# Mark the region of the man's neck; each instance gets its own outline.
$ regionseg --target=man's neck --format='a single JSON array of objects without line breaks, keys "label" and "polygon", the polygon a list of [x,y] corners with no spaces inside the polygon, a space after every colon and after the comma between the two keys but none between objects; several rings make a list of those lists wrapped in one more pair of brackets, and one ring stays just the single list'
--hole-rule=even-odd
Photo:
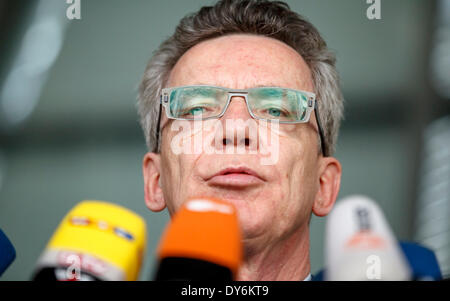
[{"label": "man's neck", "polygon": [[266,281],[277,280],[288,281],[295,280],[299,281],[307,278],[310,272],[309,245],[309,230],[307,226],[294,233],[290,236],[282,241],[257,247],[258,244],[251,241],[246,242],[246,254],[244,262],[239,271],[237,280],[242,280],[257,281],[261,280]]}]

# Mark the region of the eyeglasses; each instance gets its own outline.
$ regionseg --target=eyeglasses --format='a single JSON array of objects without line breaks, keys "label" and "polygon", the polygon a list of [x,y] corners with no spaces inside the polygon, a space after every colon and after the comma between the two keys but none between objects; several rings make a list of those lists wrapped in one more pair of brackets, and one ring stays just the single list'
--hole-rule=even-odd
[{"label": "eyeglasses", "polygon": [[[308,122],[312,111],[314,110],[318,126],[321,143],[322,154],[326,157],[324,143],[323,132],[318,115],[318,111],[317,104],[314,93],[284,88],[274,87],[258,87],[245,90],[229,89],[220,87],[201,85],[196,86],[188,86],[174,87],[162,89],[160,97],[160,110],[158,118],[158,128],[160,122],[162,105],[165,109],[166,115],[169,119],[184,120],[201,120],[216,119],[222,117],[225,113],[233,96],[239,96],[244,97],[249,114],[255,119],[291,124]],[[157,134],[157,150],[159,141],[159,128]]]}]

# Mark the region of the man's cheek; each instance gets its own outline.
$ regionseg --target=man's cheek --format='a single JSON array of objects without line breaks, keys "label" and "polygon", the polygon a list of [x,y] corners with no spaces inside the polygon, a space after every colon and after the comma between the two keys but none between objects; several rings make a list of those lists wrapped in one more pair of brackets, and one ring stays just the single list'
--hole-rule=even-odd
[{"label": "man's cheek", "polygon": [[203,152],[208,155],[215,154],[224,154],[223,139],[223,128],[221,122],[218,120],[207,120],[203,126]]},{"label": "man's cheek", "polygon": [[195,140],[194,138],[195,134],[195,127],[193,130],[192,125],[189,121],[181,120],[182,121],[177,120],[171,124],[170,131],[168,136],[169,140],[169,144],[171,152],[175,155],[186,154],[192,154],[195,150],[195,144],[194,147],[194,151],[192,145]]}]

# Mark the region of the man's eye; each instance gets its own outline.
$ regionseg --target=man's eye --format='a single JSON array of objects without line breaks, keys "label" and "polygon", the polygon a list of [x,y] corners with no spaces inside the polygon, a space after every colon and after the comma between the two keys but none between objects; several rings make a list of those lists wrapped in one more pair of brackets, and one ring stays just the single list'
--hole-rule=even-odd
[{"label": "man's eye", "polygon": [[265,113],[273,117],[285,117],[290,116],[288,115],[290,114],[281,108],[277,108],[273,107],[271,108],[267,108],[265,111]]},{"label": "man's eye", "polygon": [[188,111],[188,114],[193,115],[198,115],[203,113],[205,109],[202,107],[195,107]]},{"label": "man's eye", "polygon": [[273,116],[275,117],[279,117],[281,115],[281,111],[279,109],[271,108],[269,110],[268,108],[268,113]]},{"label": "man's eye", "polygon": [[195,116],[198,115],[202,114],[206,114],[207,110],[207,107],[203,106],[197,106],[193,107],[189,107],[184,109],[179,115],[185,117]]}]

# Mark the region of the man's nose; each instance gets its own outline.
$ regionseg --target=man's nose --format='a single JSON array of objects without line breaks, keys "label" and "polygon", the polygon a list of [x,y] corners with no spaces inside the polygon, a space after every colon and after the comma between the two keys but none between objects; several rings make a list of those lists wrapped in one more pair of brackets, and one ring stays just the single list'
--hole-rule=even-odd
[{"label": "man's nose", "polygon": [[244,97],[240,96],[232,96],[228,107],[225,113],[222,117],[223,120],[228,119],[236,119],[247,120],[252,118],[247,108],[246,102]]},{"label": "man's nose", "polygon": [[221,143],[220,147],[229,147],[233,146],[247,150],[257,150],[258,129],[256,120],[252,118],[248,110],[244,97],[240,96],[233,96],[230,101],[230,103],[224,115],[219,119],[222,124],[223,133],[216,133],[216,140],[218,135],[221,135]]}]

